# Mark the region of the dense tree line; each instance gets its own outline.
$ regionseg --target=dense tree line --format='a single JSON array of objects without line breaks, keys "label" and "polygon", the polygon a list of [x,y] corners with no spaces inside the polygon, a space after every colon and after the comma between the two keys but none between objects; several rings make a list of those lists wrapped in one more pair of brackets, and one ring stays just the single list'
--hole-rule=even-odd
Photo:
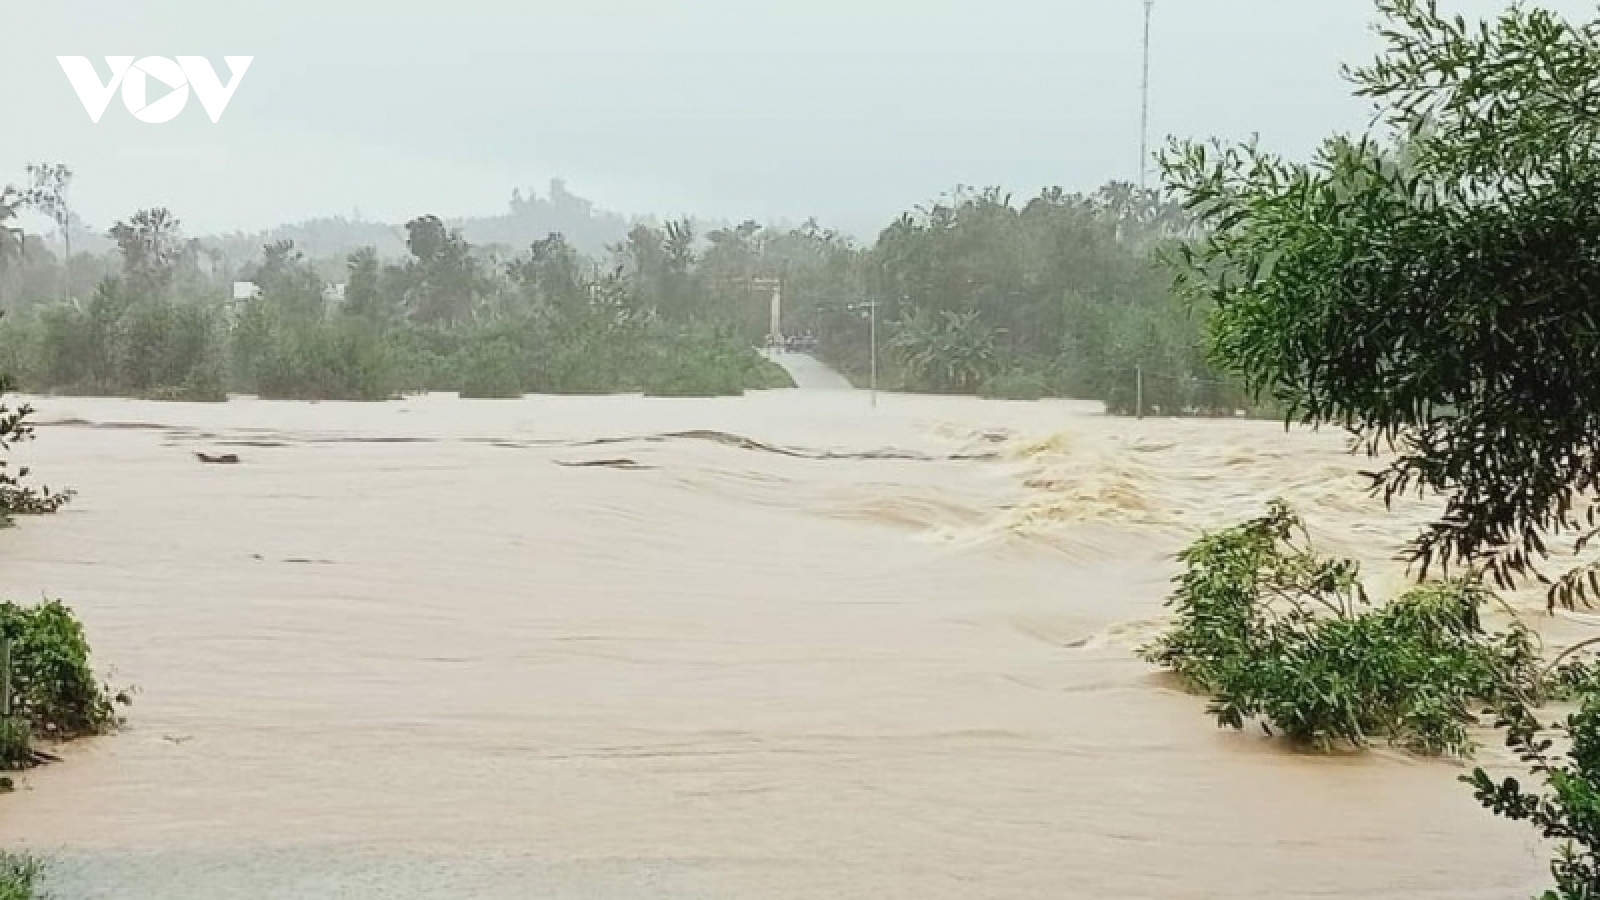
[{"label": "dense tree line", "polygon": [[[787,378],[757,354],[752,343],[718,317],[696,315],[687,270],[609,270],[581,256],[557,233],[535,243],[520,257],[508,261],[471,244],[436,216],[421,216],[406,224],[406,257],[385,261],[370,247],[348,255],[336,282],[326,277],[327,262],[310,260],[287,239],[266,245],[254,263],[235,274],[214,265],[203,242],[184,237],[180,222],[166,209],[142,210],[107,231],[117,247],[113,261],[85,299],[54,288],[85,263],[76,258],[64,268],[39,240],[8,227],[4,272],[12,315],[0,323],[0,361],[27,390],[212,400],[237,390],[277,398],[384,399],[405,391],[454,390],[470,396],[514,396],[529,392],[643,392],[670,394],[726,394],[787,384]],[[255,284],[255,296],[234,299],[233,277]],[[14,210],[30,202],[23,191],[11,191],[7,208]],[[656,233],[641,227],[632,237],[646,245]],[[677,306],[655,303],[657,297],[677,298]],[[672,228],[658,235],[667,244]]]},{"label": "dense tree line", "polygon": [[[1206,365],[1200,318],[1174,300],[1161,253],[1187,226],[1181,210],[1126,185],[1112,184],[1088,196],[1051,189],[1019,206],[997,190],[964,190],[890,223],[870,247],[812,221],[791,229],[745,223],[708,229],[690,220],[634,224],[601,253],[587,253],[557,231],[512,252],[502,244],[473,244],[460,228],[429,214],[406,223],[401,254],[367,245],[339,259],[309,257],[292,239],[271,240],[245,265],[217,241],[188,239],[169,210],[142,210],[104,232],[114,249],[59,258],[64,246],[9,228],[0,237],[0,302],[13,314],[1,323],[0,360],[27,389],[213,400],[235,390],[275,397],[381,399],[402,391],[455,390],[482,397],[541,392],[727,393],[784,383],[751,351],[769,335],[770,281],[782,284],[784,331],[814,333],[824,358],[856,378],[868,372],[870,311],[876,309],[883,384],[896,389],[1027,398],[1065,396],[1104,400],[1113,411],[1223,412],[1247,407],[1243,393]],[[71,234],[65,167],[34,167],[28,187],[7,189],[0,212],[32,208]],[[551,205],[570,217],[594,216],[586,202],[554,189],[551,201],[516,199],[519,212]],[[233,281],[253,281],[260,296],[234,303]]]},{"label": "dense tree line", "polygon": [[[1207,366],[1200,314],[1175,302],[1162,252],[1187,227],[1182,211],[1128,185],[1111,184],[1089,196],[1048,189],[1020,206],[997,190],[963,191],[888,226],[863,261],[864,282],[887,330],[893,382],[910,389],[1034,396],[1049,394],[1105,400],[1112,411],[1130,411],[1142,390],[1145,407],[1166,412],[1232,412],[1247,405],[1242,393]],[[848,371],[861,371],[863,346],[840,347],[837,339],[828,341]],[[824,326],[837,338],[843,322]]]}]

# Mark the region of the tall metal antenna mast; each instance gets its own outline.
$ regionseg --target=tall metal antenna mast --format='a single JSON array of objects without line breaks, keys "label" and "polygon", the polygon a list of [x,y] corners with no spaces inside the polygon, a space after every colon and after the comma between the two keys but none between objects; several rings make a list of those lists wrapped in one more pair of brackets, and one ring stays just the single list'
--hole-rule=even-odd
[{"label": "tall metal antenna mast", "polygon": [[1151,22],[1154,0],[1144,0],[1143,72],[1141,94],[1141,121],[1139,170],[1139,187],[1142,194],[1147,188],[1148,140],[1150,69],[1150,38]]}]

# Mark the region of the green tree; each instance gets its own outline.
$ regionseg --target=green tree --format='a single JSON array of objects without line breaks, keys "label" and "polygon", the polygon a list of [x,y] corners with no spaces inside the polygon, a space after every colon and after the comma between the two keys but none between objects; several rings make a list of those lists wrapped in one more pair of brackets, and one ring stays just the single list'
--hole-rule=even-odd
[{"label": "green tree", "polygon": [[902,322],[893,342],[915,387],[936,392],[972,393],[997,370],[995,331],[982,322],[976,309],[960,312],[915,310]]},{"label": "green tree", "polygon": [[[1308,164],[1291,162],[1252,146],[1178,142],[1163,160],[1168,183],[1210,233],[1183,247],[1179,286],[1191,299],[1212,308],[1211,333],[1217,358],[1304,423],[1343,425],[1372,451],[1396,451],[1373,484],[1387,499],[1412,491],[1444,495],[1445,513],[1414,540],[1409,555],[1420,571],[1452,566],[1486,573],[1505,587],[1537,577],[1554,539],[1573,537],[1579,546],[1595,536],[1600,475],[1600,390],[1592,378],[1600,360],[1600,23],[1570,23],[1545,10],[1519,6],[1482,25],[1441,16],[1432,0],[1378,0],[1386,46],[1376,62],[1347,72],[1359,94],[1379,104],[1379,126],[1371,135],[1330,138]],[[1509,744],[1550,788],[1545,795],[1524,791],[1514,778],[1497,784],[1480,769],[1467,778],[1486,807],[1564,842],[1552,866],[1552,900],[1600,897],[1600,686],[1592,676],[1581,687],[1581,710],[1568,721],[1567,761],[1557,761],[1526,704],[1515,698],[1502,718]],[[1595,567],[1577,567],[1551,585],[1549,603],[1570,605],[1591,599],[1600,582]]]},{"label": "green tree", "polygon": [[1586,691],[1576,712],[1568,716],[1564,726],[1566,750],[1563,758],[1556,756],[1550,732],[1524,705],[1512,704],[1501,723],[1507,730],[1507,745],[1545,784],[1545,793],[1527,790],[1513,777],[1496,782],[1480,768],[1462,779],[1474,787],[1475,795],[1485,807],[1511,820],[1531,822],[1546,839],[1558,842],[1558,852],[1550,867],[1557,888],[1544,894],[1542,900],[1589,900],[1600,895],[1600,766],[1600,694]]},{"label": "green tree", "polygon": [[468,244],[458,231],[449,229],[439,217],[426,214],[407,223],[407,246],[412,256],[406,268],[408,279],[406,305],[412,319],[420,323],[451,326],[463,323],[471,317],[479,291],[477,272]]},{"label": "green tree", "polygon": [[578,253],[560,233],[553,233],[531,245],[527,257],[508,265],[508,274],[517,285],[530,308],[571,312],[584,304],[586,296],[582,261]]},{"label": "green tree", "polygon": [[64,245],[64,264],[62,268],[62,296],[64,300],[70,297],[71,224],[73,219],[68,198],[74,172],[64,164],[41,163],[28,165],[27,169],[30,185],[23,195],[27,205],[48,217],[56,224]]},{"label": "green tree", "polygon": [[[1231,413],[1246,406],[1244,393],[1215,371],[1205,358],[1200,316],[1178,301],[1159,255],[1169,242],[1192,230],[1192,220],[1175,203],[1125,184],[1110,184],[1088,196],[1051,188],[1020,204],[1000,189],[959,189],[939,202],[899,218],[881,232],[875,245],[856,265],[858,284],[877,300],[889,342],[902,350],[900,380],[910,389],[957,390],[954,384],[982,386],[999,370],[1023,394],[1049,393],[1103,400],[1111,412],[1133,411],[1137,371],[1146,373],[1146,407],[1174,413]],[[828,357],[858,375],[866,362],[867,328],[844,316],[822,326]],[[942,341],[936,335],[954,337],[945,314],[961,316],[967,330],[988,335],[988,357],[976,367],[939,354],[968,352],[972,342]],[[971,377],[939,374],[947,366],[968,370]]]},{"label": "green tree", "polygon": [[695,269],[697,261],[695,229],[692,222],[687,219],[669,221],[662,230],[640,225],[631,231],[624,253],[631,263],[630,275],[634,280],[639,305],[666,320],[681,323],[696,318],[698,294]]},{"label": "green tree", "polygon": [[[1253,147],[1179,143],[1165,157],[1166,178],[1211,234],[1184,247],[1180,285],[1193,300],[1216,309],[1211,322],[1217,358],[1256,389],[1270,393],[1301,421],[1345,425],[1374,450],[1394,446],[1399,455],[1377,478],[1386,497],[1417,489],[1443,493],[1448,508],[1411,547],[1419,566],[1481,566],[1505,586],[1533,572],[1551,533],[1592,535],[1600,453],[1600,388],[1591,376],[1600,363],[1600,185],[1600,31],[1600,24],[1573,25],[1539,9],[1514,9],[1490,27],[1447,19],[1422,0],[1380,0],[1388,49],[1373,65],[1350,72],[1359,94],[1382,103],[1384,130],[1370,137],[1330,139],[1310,163],[1293,163]],[[1590,584],[1588,577],[1568,577],[1551,592],[1552,601],[1572,602]]]},{"label": "green tree", "polygon": [[163,296],[171,285],[187,248],[181,237],[181,222],[165,208],[139,210],[126,221],[119,221],[107,232],[117,245],[123,259],[123,273],[129,288],[137,297],[146,298]]},{"label": "green tree", "polygon": [[[34,409],[25,403],[15,405],[0,399],[0,527],[12,524],[12,516],[53,513],[70,501],[74,495],[71,491],[55,492],[46,487],[35,488],[29,482],[30,470],[26,467],[13,467],[8,456],[16,445],[33,440],[35,435],[30,419]],[[0,397],[15,389],[8,375],[0,374]]]},{"label": "green tree", "polygon": [[384,291],[382,267],[375,248],[365,246],[347,257],[347,279],[344,301],[346,312],[376,322],[388,322],[391,317],[391,309]]},{"label": "green tree", "polygon": [[303,253],[297,249],[292,240],[281,240],[263,247],[262,260],[255,269],[251,279],[261,290],[261,302],[296,320],[309,321],[320,319],[327,310],[327,301],[324,294],[326,283]]}]

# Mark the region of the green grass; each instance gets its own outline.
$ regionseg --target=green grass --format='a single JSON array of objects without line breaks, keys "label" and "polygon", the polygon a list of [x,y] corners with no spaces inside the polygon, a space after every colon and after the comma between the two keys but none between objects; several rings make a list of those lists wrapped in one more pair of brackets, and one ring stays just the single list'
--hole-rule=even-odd
[{"label": "green grass", "polygon": [[793,379],[783,367],[769,359],[762,357],[755,364],[749,389],[760,390],[786,389],[795,387]]}]

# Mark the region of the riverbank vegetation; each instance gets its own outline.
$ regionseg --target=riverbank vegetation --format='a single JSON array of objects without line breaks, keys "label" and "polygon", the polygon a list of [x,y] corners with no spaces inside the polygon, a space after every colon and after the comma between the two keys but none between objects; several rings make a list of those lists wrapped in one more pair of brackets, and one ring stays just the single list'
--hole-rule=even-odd
[{"label": "riverbank vegetation", "polygon": [[[115,704],[128,702],[127,694],[114,695],[96,679],[90,665],[90,649],[81,624],[71,609],[54,600],[26,606],[0,600],[0,700],[0,771],[26,768],[50,758],[34,746],[37,738],[60,741],[104,733],[116,726]],[[16,516],[54,514],[73,499],[73,491],[54,491],[34,484],[27,468],[13,468],[9,452],[19,443],[34,439],[30,407],[0,401],[0,520],[12,525]],[[0,394],[10,386],[0,377]]]},{"label": "riverbank vegetation", "polygon": [[403,255],[383,257],[373,245],[312,258],[290,239],[274,240],[242,256],[237,240],[191,239],[168,209],[143,209],[97,236],[104,248],[64,259],[72,215],[65,209],[71,170],[35,166],[33,187],[6,189],[0,219],[30,210],[59,225],[54,240],[13,230],[0,260],[0,362],[28,391],[209,401],[237,391],[287,399],[382,400],[405,392],[458,391],[469,397],[507,397],[530,392],[718,395],[788,385],[788,378],[754,351],[769,333],[772,283],[781,287],[784,332],[814,334],[821,357],[858,381],[867,376],[873,332],[878,333],[881,383],[893,389],[1024,399],[1064,396],[1103,400],[1113,412],[1232,413],[1253,406],[1241,388],[1206,360],[1200,317],[1175,299],[1159,257],[1191,224],[1182,208],[1121,183],[1080,195],[1052,188],[1021,204],[997,190],[961,190],[891,223],[867,246],[812,222],[791,228],[746,223],[707,229],[689,220],[635,224],[601,253],[584,253],[557,232],[521,245],[476,244],[435,216],[422,215],[404,225]]},{"label": "riverbank vegetation", "polygon": [[183,238],[179,221],[160,209],[143,211],[113,227],[118,269],[101,280],[89,298],[25,303],[0,328],[0,352],[25,389],[42,392],[124,395],[173,400],[223,400],[230,390],[279,399],[384,400],[408,391],[449,390],[471,397],[515,397],[527,392],[588,393],[635,391],[721,395],[790,384],[728,322],[692,316],[663,316],[641,299],[652,291],[688,289],[672,280],[689,274],[600,274],[557,235],[535,244],[525,258],[499,267],[432,216],[408,223],[410,258],[383,264],[370,249],[351,253],[337,286],[288,241],[268,245],[242,276],[250,290],[232,301],[233,284],[205,264],[200,242]]},{"label": "riverbank vegetation", "polygon": [[[0,795],[15,790],[11,773],[55,761],[55,757],[41,747],[41,742],[53,743],[107,733],[121,723],[115,707],[129,703],[127,692],[115,693],[96,678],[91,666],[89,642],[77,614],[57,600],[27,606],[0,600]],[[9,454],[17,444],[34,439],[28,405],[14,406],[0,399],[0,526],[14,525],[16,516],[49,515],[72,501],[74,493],[35,485],[27,468],[13,466]],[[0,900],[39,900],[43,866],[32,857],[0,851]],[[0,375],[0,398],[12,390],[9,381]]]},{"label": "riverbank vegetation", "polygon": [[119,724],[115,706],[129,702],[126,693],[114,694],[96,678],[90,664],[90,648],[82,625],[71,609],[52,599],[29,607],[0,601],[0,638],[9,643],[11,716],[0,718],[0,768],[21,769],[52,759],[34,746],[37,738],[60,742],[107,733]]},{"label": "riverbank vegetation", "polygon": [[[25,403],[13,406],[0,399],[0,528],[13,525],[16,516],[54,513],[71,501],[74,495],[71,490],[55,491],[44,485],[34,485],[29,468],[15,466],[10,458],[10,452],[16,445],[33,440],[35,433],[29,419],[33,412],[33,408]],[[0,374],[0,398],[15,389],[7,376]]]},{"label": "riverbank vegetation", "polygon": [[1257,720],[1299,743],[1323,750],[1363,746],[1378,738],[1420,753],[1470,755],[1473,747],[1469,731],[1480,710],[1546,695],[1532,634],[1516,622],[1500,633],[1486,630],[1482,616],[1493,595],[1472,578],[1423,584],[1386,603],[1375,603],[1365,594],[1357,562],[1319,557],[1311,546],[1302,522],[1288,507],[1278,502],[1262,517],[1200,539],[1180,555],[1185,568],[1170,601],[1178,624],[1143,652],[1146,658],[1172,671],[1211,697],[1210,711],[1220,725],[1237,729]]},{"label": "riverbank vegetation", "polygon": [[[1514,776],[1496,780],[1480,767],[1462,778],[1485,808],[1509,819],[1529,822],[1559,848],[1550,868],[1557,887],[1542,900],[1593,898],[1600,887],[1600,669],[1581,647],[1552,659],[1542,659],[1536,635],[1513,613],[1499,631],[1487,628],[1485,614],[1510,608],[1475,575],[1423,583],[1382,604],[1366,596],[1358,562],[1317,556],[1298,516],[1277,501],[1264,516],[1200,538],[1180,555],[1184,569],[1168,602],[1176,621],[1139,653],[1208,698],[1208,713],[1223,727],[1241,730],[1256,724],[1310,750],[1363,749],[1377,739],[1418,754],[1472,758],[1488,725],[1503,730],[1505,743],[1543,787],[1528,789]],[[1552,726],[1541,719],[1542,708],[1568,708],[1563,723]]]},{"label": "riverbank vegetation", "polygon": [[1374,491],[1389,500],[1415,491],[1441,496],[1446,508],[1406,549],[1419,578],[1455,571],[1460,580],[1430,583],[1378,610],[1283,620],[1265,612],[1286,572],[1294,610],[1343,599],[1354,587],[1348,564],[1322,565],[1273,544],[1283,522],[1270,519],[1202,540],[1185,555],[1189,570],[1172,599],[1180,622],[1149,654],[1208,692],[1225,725],[1258,714],[1300,736],[1358,738],[1375,731],[1446,748],[1459,745],[1472,700],[1494,708],[1513,748],[1548,789],[1542,796],[1478,771],[1467,779],[1483,804],[1500,815],[1531,822],[1563,846],[1552,866],[1556,898],[1600,897],[1600,681],[1576,676],[1560,680],[1578,705],[1555,744],[1536,717],[1543,683],[1529,683],[1520,629],[1498,637],[1481,634],[1474,610],[1490,584],[1501,590],[1546,584],[1549,607],[1591,605],[1600,589],[1600,570],[1573,561],[1600,532],[1600,386],[1590,377],[1600,359],[1600,331],[1592,326],[1600,306],[1600,124],[1600,22],[1575,24],[1537,7],[1517,7],[1482,25],[1445,17],[1425,0],[1379,0],[1386,49],[1374,63],[1349,73],[1358,94],[1378,104],[1378,128],[1363,137],[1332,137],[1308,163],[1292,162],[1252,146],[1176,142],[1164,157],[1165,180],[1199,226],[1179,252],[1181,294],[1209,309],[1213,356],[1225,369],[1309,425],[1339,425],[1386,464],[1371,477]]},{"label": "riverbank vegetation", "polygon": [[33,858],[23,855],[0,852],[0,900],[39,900],[39,884],[44,871],[41,864]]}]

